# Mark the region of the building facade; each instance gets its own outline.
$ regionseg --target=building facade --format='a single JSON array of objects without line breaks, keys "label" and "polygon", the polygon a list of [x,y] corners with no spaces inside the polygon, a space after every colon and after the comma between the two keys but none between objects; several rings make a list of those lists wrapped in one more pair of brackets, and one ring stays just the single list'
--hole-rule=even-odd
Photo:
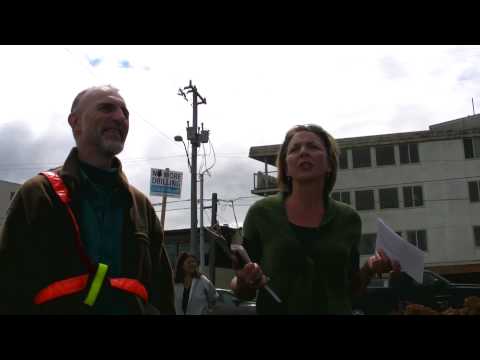
[{"label": "building facade", "polygon": [[[377,217],[381,219],[405,239],[425,252],[425,266],[454,280],[480,281],[480,114],[429,126],[429,130],[413,132],[338,139],[340,151],[337,181],[331,197],[356,208],[362,219],[362,237],[359,248],[362,263],[373,253],[375,246]],[[279,145],[251,147],[249,156],[265,163],[265,173],[254,176],[254,189],[252,193],[264,195],[275,192],[275,188],[267,185],[276,174],[267,170],[268,165],[274,165]]]},{"label": "building facade", "polygon": [[15,195],[16,191],[20,188],[20,184],[0,180],[0,231],[6,217],[6,213],[11,201]]}]

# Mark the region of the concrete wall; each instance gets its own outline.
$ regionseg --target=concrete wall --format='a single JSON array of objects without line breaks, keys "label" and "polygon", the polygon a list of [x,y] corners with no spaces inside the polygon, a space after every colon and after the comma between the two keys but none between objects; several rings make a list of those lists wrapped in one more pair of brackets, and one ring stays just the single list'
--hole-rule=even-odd
[{"label": "concrete wall", "polygon": [[13,183],[0,180],[0,230],[5,220],[6,214],[6,212],[10,204],[12,198],[11,194],[15,192],[19,189],[20,185],[20,184]]}]

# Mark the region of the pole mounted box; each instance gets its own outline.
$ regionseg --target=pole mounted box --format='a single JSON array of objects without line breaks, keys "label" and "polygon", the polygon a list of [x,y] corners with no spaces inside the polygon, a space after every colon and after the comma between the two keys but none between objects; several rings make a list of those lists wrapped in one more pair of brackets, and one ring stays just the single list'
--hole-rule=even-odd
[{"label": "pole mounted box", "polygon": [[209,130],[201,130],[200,134],[199,135],[199,141],[202,143],[208,143],[209,139]]},{"label": "pole mounted box", "polygon": [[197,132],[195,127],[187,127],[187,139],[191,141],[192,142],[196,142]]}]

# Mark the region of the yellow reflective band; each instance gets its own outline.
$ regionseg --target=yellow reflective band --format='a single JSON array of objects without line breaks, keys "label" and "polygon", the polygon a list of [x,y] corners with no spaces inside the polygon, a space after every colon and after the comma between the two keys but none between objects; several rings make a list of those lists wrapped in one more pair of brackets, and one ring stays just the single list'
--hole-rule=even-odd
[{"label": "yellow reflective band", "polygon": [[84,299],[84,303],[90,306],[94,305],[105,277],[108,270],[108,265],[102,264],[104,263],[99,263],[97,270],[97,271],[93,280],[87,296],[85,300]]}]

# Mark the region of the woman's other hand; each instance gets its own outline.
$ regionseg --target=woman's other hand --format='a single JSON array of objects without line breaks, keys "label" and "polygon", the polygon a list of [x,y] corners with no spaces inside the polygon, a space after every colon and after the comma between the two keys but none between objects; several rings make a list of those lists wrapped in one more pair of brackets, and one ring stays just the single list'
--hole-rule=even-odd
[{"label": "woman's other hand", "polygon": [[392,261],[385,253],[382,249],[378,249],[375,255],[370,257],[368,260],[368,265],[371,271],[378,274],[387,273],[391,271],[397,272],[401,272],[401,267],[397,260]]}]

